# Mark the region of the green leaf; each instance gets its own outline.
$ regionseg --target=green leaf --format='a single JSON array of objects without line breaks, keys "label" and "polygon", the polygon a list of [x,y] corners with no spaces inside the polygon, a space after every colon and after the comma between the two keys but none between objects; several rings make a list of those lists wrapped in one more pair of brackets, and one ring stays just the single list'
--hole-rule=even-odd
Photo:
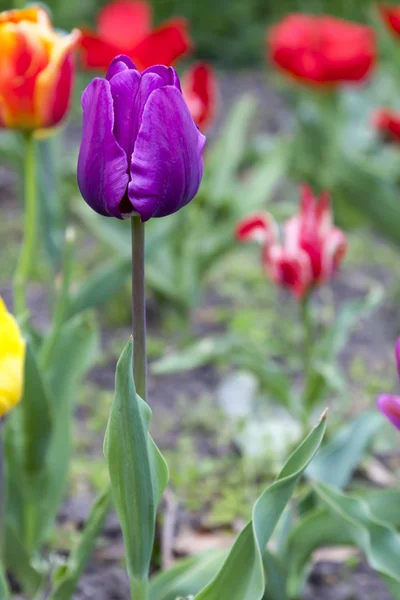
[{"label": "green leaf", "polygon": [[47,389],[46,389],[33,352],[30,344],[28,343],[26,351],[24,378],[24,393],[19,407],[23,423],[24,463],[24,468],[25,474],[32,483],[32,478],[38,477],[39,473],[44,469],[52,431],[52,408]]},{"label": "green leaf", "polygon": [[386,489],[382,490],[369,490],[367,494],[362,499],[367,503],[372,513],[378,520],[383,521],[397,529],[400,527],[400,512],[399,508],[400,504],[400,489]]},{"label": "green leaf", "polygon": [[213,204],[219,205],[225,200],[229,189],[231,189],[235,181],[235,174],[243,159],[250,121],[255,111],[256,103],[253,97],[248,95],[240,98],[227,118],[227,122],[223,131],[209,153],[208,160],[206,164],[205,182],[208,194],[212,194]]},{"label": "green leaf", "polygon": [[104,449],[109,469],[115,507],[121,523],[124,540],[128,570],[131,582],[132,597],[140,599],[146,595],[148,575],[153,546],[157,505],[168,481],[168,469],[164,459],[148,433],[151,411],[147,404],[136,394],[132,371],[133,343],[131,339],[122,353],[117,366],[115,393],[105,439]]},{"label": "green leaf", "polygon": [[52,358],[47,374],[47,383],[53,399],[52,413],[53,417],[53,431],[48,453],[48,460],[46,468],[47,476],[47,485],[42,496],[47,500],[40,507],[41,527],[44,534],[55,518],[64,493],[67,482],[72,448],[72,435],[71,431],[73,411],[76,399],[78,387],[82,378],[94,363],[96,358],[98,345],[98,332],[81,315],[65,323],[61,329],[53,349]]},{"label": "green leaf", "polygon": [[380,573],[388,587],[395,597],[400,597],[400,573],[399,569],[400,553],[400,536],[393,527],[375,517],[366,502],[360,498],[342,493],[323,484],[313,484],[314,489],[323,504],[335,519],[338,527],[344,528],[352,540],[363,552],[372,568]]},{"label": "green leaf", "polygon": [[334,487],[343,489],[350,483],[353,473],[357,467],[364,453],[372,441],[376,433],[383,423],[383,418],[379,413],[370,411],[362,414],[352,421],[352,423],[341,428],[327,444],[322,448],[318,455],[310,465],[305,474],[310,478]]},{"label": "green leaf", "polygon": [[149,600],[175,600],[179,595],[184,597],[195,594],[205,587],[215,576],[225,560],[228,554],[228,550],[212,550],[195,556],[178,561],[173,567],[165,571],[161,572],[151,579],[149,589]]},{"label": "green leaf", "polygon": [[319,508],[307,514],[295,526],[290,533],[287,543],[282,553],[285,559],[285,563],[288,569],[288,577],[287,590],[290,598],[300,596],[307,576],[308,567],[310,566],[313,552],[317,549],[324,546],[347,545],[352,544],[352,540],[348,533],[346,528],[338,526],[337,522],[327,510]]},{"label": "green leaf", "polygon": [[106,304],[108,300],[114,296],[127,280],[131,270],[131,259],[118,258],[112,260],[105,264],[102,264],[91,272],[74,295],[70,298],[69,305],[69,315],[72,316],[85,310],[97,307]]},{"label": "green leaf", "polygon": [[56,582],[48,600],[71,600],[74,592],[79,580],[87,565],[95,546],[97,538],[103,529],[104,523],[111,507],[111,488],[108,487],[96,500],[93,505],[86,524],[81,534],[78,546],[72,552],[68,560],[68,564],[62,570],[62,576]]},{"label": "green leaf", "polygon": [[276,481],[264,491],[254,506],[252,519],[239,536],[223,566],[215,578],[206,588],[196,595],[195,600],[260,600],[263,596],[266,585],[262,556],[267,543],[296,487],[297,482],[317,451],[322,441],[326,427],[326,412],[319,423],[290,457],[280,473]]},{"label": "green leaf", "polygon": [[182,372],[198,368],[216,360],[221,357],[228,356],[238,343],[236,336],[226,335],[220,336],[207,337],[200,340],[180,351],[175,352],[154,362],[151,366],[151,372],[156,375],[162,375]]},{"label": "green leaf", "polygon": [[58,169],[59,160],[60,134],[58,134],[36,142],[38,172],[37,175],[38,195],[43,239],[47,255],[51,263],[55,270],[60,269],[63,250],[64,240],[64,211],[63,204],[60,197],[60,181]]},{"label": "green leaf", "polygon": [[361,318],[366,316],[376,309],[382,300],[383,296],[383,287],[377,286],[364,299],[348,302],[339,313],[336,318],[332,327],[328,329],[319,344],[316,345],[313,351],[313,364],[314,368],[311,368],[306,381],[301,405],[310,410],[321,400],[326,392],[328,382],[331,374],[328,369],[328,376],[326,376],[326,369],[319,367],[327,363],[335,363],[339,354],[346,345],[352,329]]},{"label": "green leaf", "polygon": [[12,572],[22,586],[27,597],[34,597],[42,581],[42,576],[32,565],[30,561],[30,557],[26,549],[16,533],[11,523],[7,520],[6,525],[6,550],[5,559],[7,568]]},{"label": "green leaf", "polygon": [[266,548],[263,553],[263,562],[266,585],[263,600],[288,600],[288,596],[286,590],[286,580],[287,574],[281,560],[273,554]]},{"label": "green leaf", "polygon": [[3,568],[1,561],[0,564],[0,596],[1,600],[9,600],[11,594]]}]

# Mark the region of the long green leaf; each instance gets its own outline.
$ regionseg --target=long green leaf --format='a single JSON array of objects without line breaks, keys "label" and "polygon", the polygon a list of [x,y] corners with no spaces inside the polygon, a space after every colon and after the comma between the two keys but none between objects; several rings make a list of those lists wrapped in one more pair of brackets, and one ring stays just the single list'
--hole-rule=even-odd
[{"label": "long green leaf", "polygon": [[82,532],[78,545],[69,557],[68,564],[62,570],[62,575],[58,576],[54,587],[49,597],[49,600],[71,600],[79,579],[87,565],[94,548],[98,536],[101,532],[106,518],[109,512],[111,505],[111,488],[109,486],[96,500],[92,508],[86,524]]},{"label": "long green leaf", "polygon": [[0,564],[0,599],[3,600],[9,600],[11,594],[3,568],[1,561]]},{"label": "long green leaf", "polygon": [[165,571],[161,572],[151,579],[149,590],[149,600],[176,600],[177,597],[186,597],[198,592],[206,586],[215,576],[225,560],[228,554],[228,550],[213,550],[188,558],[179,561],[171,568]]},{"label": "long green leaf", "polygon": [[6,525],[6,541],[5,556],[7,569],[11,571],[20,583],[27,597],[34,597],[42,581],[42,576],[32,565],[30,561],[30,557],[27,552],[26,549],[16,533],[12,525],[7,520]]},{"label": "long green leaf", "polygon": [[223,566],[215,578],[206,588],[196,595],[195,600],[260,600],[263,596],[266,584],[263,563],[263,552],[267,543],[296,487],[297,482],[317,451],[322,441],[326,427],[326,412],[316,427],[293,453],[273,484],[267,488],[257,501],[254,507],[252,519],[239,536]]},{"label": "long green leaf", "polygon": [[98,332],[80,315],[65,323],[61,330],[54,347],[47,375],[47,381],[53,400],[52,410],[54,427],[48,454],[47,473],[47,485],[43,493],[46,503],[41,506],[41,528],[43,535],[54,520],[64,493],[67,481],[72,448],[72,436],[71,432],[73,411],[76,399],[78,387],[82,377],[93,364],[96,358],[98,345]]},{"label": "long green leaf", "polygon": [[318,455],[305,472],[307,476],[318,481],[343,490],[348,484],[363,455],[383,422],[382,416],[376,412],[366,412],[354,419],[352,423],[340,429],[328,443],[323,447]]},{"label": "long green leaf", "polygon": [[115,507],[120,520],[125,544],[127,563],[131,583],[132,597],[142,598],[147,586],[148,575],[153,546],[157,505],[168,481],[168,469],[165,461],[148,433],[151,411],[147,404],[137,396],[133,379],[132,366],[133,343],[131,339],[122,353],[117,366],[115,393],[104,445],[104,449],[109,469]]},{"label": "long green leaf", "polygon": [[337,526],[345,529],[353,541],[364,553],[370,565],[381,574],[385,582],[396,598],[400,596],[400,572],[399,568],[400,560],[400,536],[393,527],[384,522],[377,519],[372,513],[367,503],[360,498],[342,493],[323,484],[315,484],[314,488],[319,498],[337,521]]}]

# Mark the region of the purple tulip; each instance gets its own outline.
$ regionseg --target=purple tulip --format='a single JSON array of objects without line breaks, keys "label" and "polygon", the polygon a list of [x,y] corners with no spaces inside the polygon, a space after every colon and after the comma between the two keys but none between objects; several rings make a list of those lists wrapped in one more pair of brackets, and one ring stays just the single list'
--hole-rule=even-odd
[{"label": "purple tulip", "polygon": [[[399,431],[400,429],[400,397],[395,395],[383,394],[377,398],[378,408]],[[396,341],[395,352],[397,366],[397,369],[400,376],[400,338]]]},{"label": "purple tulip", "polygon": [[153,217],[162,217],[176,212],[193,199],[199,189],[203,170],[202,151],[206,140],[194,123],[181,91],[179,79],[174,69],[159,65],[154,66],[140,73],[128,57],[122,55],[115,58],[110,65],[105,79],[96,77],[87,87],[82,95],[83,121],[82,141],[78,161],[78,183],[82,196],[90,207],[102,215],[123,218],[138,214],[143,222]]}]

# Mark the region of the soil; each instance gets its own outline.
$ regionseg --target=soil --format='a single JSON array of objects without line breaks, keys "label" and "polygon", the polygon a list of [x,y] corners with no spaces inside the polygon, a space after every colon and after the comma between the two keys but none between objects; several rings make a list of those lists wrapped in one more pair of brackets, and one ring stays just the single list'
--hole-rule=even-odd
[{"label": "soil", "polygon": [[[378,575],[362,561],[354,568],[334,562],[319,562],[315,564],[306,586],[303,600],[395,600],[386,590]],[[101,543],[80,583],[74,596],[74,600],[129,600],[129,586],[126,572],[121,566],[124,553],[119,526],[115,515],[111,515],[106,524]],[[166,414],[173,415],[178,401],[177,394],[191,399],[214,393],[219,380],[218,372],[213,367],[205,367],[182,375],[150,377],[149,386],[150,403],[154,411],[154,436],[162,449],[174,447],[179,430],[180,422],[165,435],[160,424]],[[268,84],[265,74],[243,73],[235,76],[221,75],[222,107],[231,104],[233,98],[250,89],[257,96],[260,107],[257,127],[269,131],[275,131],[285,126],[288,114],[282,108],[281,101]],[[390,357],[396,336],[393,325],[394,307],[386,302],[356,333],[341,359],[344,366],[348,366],[351,357],[358,353],[365,355],[368,364],[374,362],[375,356]],[[367,266],[356,274],[342,274],[337,278],[333,288],[334,296],[342,300],[357,297],[357,281],[373,277],[379,279],[385,286],[390,284],[391,273],[388,269],[378,273]],[[59,516],[60,525],[80,529],[85,522],[93,496],[85,490],[81,495],[75,494],[65,502]],[[46,304],[43,290],[38,286],[31,286],[29,297],[29,303],[38,325],[46,324]],[[112,390],[114,384],[115,360],[94,369],[90,375],[90,380],[105,389]],[[204,456],[214,456],[214,449],[200,431],[198,435],[201,452]],[[91,449],[93,456],[100,456],[102,451],[102,435],[98,435]],[[115,334],[115,329],[102,331],[103,345],[107,346]],[[7,301],[10,297],[9,287],[0,290]],[[128,327],[117,332],[128,338],[130,332]],[[159,324],[149,316],[151,327],[156,331]],[[194,326],[200,333],[205,325],[194,322]],[[82,414],[77,411],[77,427],[79,431]],[[203,305],[209,305],[208,298]]]}]

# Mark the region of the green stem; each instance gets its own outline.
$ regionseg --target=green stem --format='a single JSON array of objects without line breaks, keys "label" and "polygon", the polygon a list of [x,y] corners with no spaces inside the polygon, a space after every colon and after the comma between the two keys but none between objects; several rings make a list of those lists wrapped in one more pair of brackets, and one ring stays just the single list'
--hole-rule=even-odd
[{"label": "green stem", "polygon": [[303,329],[304,351],[304,380],[307,380],[311,366],[313,345],[313,332],[312,321],[310,311],[310,295],[306,294],[303,298],[300,305],[301,313],[301,318]]},{"label": "green stem", "polygon": [[147,367],[146,344],[146,305],[144,271],[144,226],[139,217],[131,217],[132,235],[132,318],[134,349],[133,358],[133,372],[135,384],[137,392],[143,400],[147,401]]},{"label": "green stem", "polygon": [[27,282],[30,275],[36,254],[38,221],[37,212],[36,164],[35,163],[35,143],[32,131],[25,134],[25,164],[24,181],[25,185],[24,190],[25,199],[24,216],[24,231],[22,245],[14,279],[14,294],[15,312],[17,316],[21,316],[26,310],[26,292]]}]

